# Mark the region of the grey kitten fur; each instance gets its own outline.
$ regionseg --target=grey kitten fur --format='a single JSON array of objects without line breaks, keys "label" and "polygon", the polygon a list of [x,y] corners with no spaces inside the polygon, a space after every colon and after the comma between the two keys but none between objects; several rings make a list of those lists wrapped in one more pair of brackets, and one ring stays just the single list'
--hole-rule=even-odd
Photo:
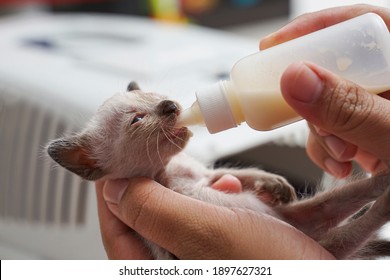
[{"label": "grey kitten fur", "polygon": [[[370,258],[379,255],[389,255],[390,251],[388,242],[374,240],[376,232],[390,219],[390,176],[388,172],[369,178],[358,180],[332,190],[323,192],[307,199],[297,200],[294,189],[283,177],[256,169],[210,169],[182,152],[191,135],[190,131],[185,127],[176,127],[176,122],[181,109],[179,104],[160,95],[141,91],[136,83],[131,82],[127,92],[117,94],[107,100],[98,110],[84,130],[77,134],[54,140],[47,147],[48,154],[60,165],[87,180],[126,178],[138,176],[146,176],[177,192],[190,197],[221,206],[251,209],[260,213],[278,218],[292,225],[311,237],[339,259]],[[240,180],[243,186],[243,192],[230,194],[214,190],[211,185],[225,174],[232,174]],[[171,259],[175,257],[160,247],[145,240],[155,259]],[[373,205],[362,215],[353,220],[349,218],[371,201]]]}]

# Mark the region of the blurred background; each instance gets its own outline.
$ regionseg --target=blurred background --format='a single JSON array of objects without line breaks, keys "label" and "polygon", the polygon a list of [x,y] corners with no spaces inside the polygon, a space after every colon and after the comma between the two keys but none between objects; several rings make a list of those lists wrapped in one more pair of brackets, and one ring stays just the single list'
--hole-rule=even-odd
[{"label": "blurred background", "polygon": [[[229,71],[237,60],[257,51],[259,39],[276,30],[298,15],[328,7],[361,3],[390,6],[390,1],[226,0],[0,0],[0,259],[106,259],[100,238],[93,184],[83,181],[53,164],[45,155],[44,147],[49,140],[80,129],[103,101],[115,92],[123,91],[131,80],[137,81],[144,90],[161,93],[179,101],[185,108],[195,100],[194,92],[199,88],[229,77]],[[305,153],[306,125],[303,121],[272,131],[258,133],[245,125],[211,136],[205,128],[193,128],[194,136],[185,151],[201,161],[218,166],[256,166],[286,176],[301,195],[315,191],[316,184],[321,180],[332,180],[310,162]]]}]

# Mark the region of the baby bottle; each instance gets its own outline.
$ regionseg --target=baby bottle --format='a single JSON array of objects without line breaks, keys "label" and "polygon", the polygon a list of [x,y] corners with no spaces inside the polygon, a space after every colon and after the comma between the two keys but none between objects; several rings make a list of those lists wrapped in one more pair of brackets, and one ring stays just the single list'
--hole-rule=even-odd
[{"label": "baby bottle", "polygon": [[284,100],[281,93],[280,80],[283,72],[292,62],[301,61],[309,61],[321,66],[340,76],[357,84],[374,94],[390,89],[390,38],[389,31],[381,17],[371,12],[357,17],[256,53],[239,60],[233,67],[230,74],[230,80],[219,82],[196,92],[196,100],[191,107],[182,112],[179,118],[179,124],[185,126],[199,124],[205,124],[210,133],[215,133],[234,127],[245,121],[251,128],[258,130],[270,130],[301,119]]}]

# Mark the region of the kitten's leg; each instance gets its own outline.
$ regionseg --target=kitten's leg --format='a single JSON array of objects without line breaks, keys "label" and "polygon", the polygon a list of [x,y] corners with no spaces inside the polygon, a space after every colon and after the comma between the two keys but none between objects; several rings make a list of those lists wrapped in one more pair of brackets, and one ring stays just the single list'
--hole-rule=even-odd
[{"label": "kitten's leg", "polygon": [[243,190],[249,190],[255,193],[258,197],[262,201],[271,206],[288,203],[297,199],[296,195],[295,190],[288,182],[284,177],[257,169],[216,169],[213,174],[211,178],[211,184],[213,183],[226,174],[229,174],[234,176],[240,180],[242,184]]},{"label": "kitten's leg", "polygon": [[295,203],[277,206],[274,210],[291,224],[317,240],[319,239],[320,235],[328,229],[334,227],[368,203],[376,199],[383,194],[384,191],[390,188],[390,172],[377,175],[375,177],[359,180],[326,192],[320,193],[311,198]]},{"label": "kitten's leg", "polygon": [[368,241],[360,250],[350,256],[350,259],[375,259],[383,257],[389,257],[390,255],[390,240],[375,239],[375,236],[373,239]]},{"label": "kitten's leg", "polygon": [[321,237],[320,244],[330,252],[338,259],[345,259],[351,256],[366,244],[374,234],[378,230],[386,223],[390,220],[390,189],[389,187],[382,196],[380,196],[370,209],[362,216],[357,219],[352,221],[349,223],[342,226],[330,229],[326,234]]},{"label": "kitten's leg", "polygon": [[[150,249],[151,254],[155,260],[172,260],[177,259],[175,256],[166,250],[160,247],[152,242],[145,239],[144,238],[144,242],[146,246]],[[143,239],[142,237],[139,238]]]}]

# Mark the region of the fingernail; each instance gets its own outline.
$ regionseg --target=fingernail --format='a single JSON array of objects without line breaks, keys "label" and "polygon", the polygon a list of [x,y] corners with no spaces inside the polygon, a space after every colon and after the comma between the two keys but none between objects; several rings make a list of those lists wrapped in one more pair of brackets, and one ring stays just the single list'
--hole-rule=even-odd
[{"label": "fingernail", "polygon": [[324,87],[323,82],[317,74],[308,66],[304,63],[298,62],[289,66],[289,71],[293,71],[295,74],[295,78],[294,75],[291,82],[289,85],[289,92],[291,97],[301,102],[308,103],[314,103],[318,98],[322,92]]},{"label": "fingernail", "polygon": [[267,35],[261,39],[260,44],[260,50],[263,50],[273,46],[274,44],[275,46],[275,38],[277,33],[275,32],[268,35]]},{"label": "fingernail", "polygon": [[318,135],[323,137],[331,135],[330,134],[330,133],[314,125],[313,126],[313,127]]},{"label": "fingernail", "polygon": [[103,197],[106,202],[113,204],[118,204],[120,201],[122,197],[128,186],[129,182],[127,179],[123,179],[119,180],[107,181],[103,189]]},{"label": "fingernail", "polygon": [[330,135],[331,136],[324,137],[324,141],[327,146],[332,153],[335,157],[341,159],[341,157],[345,151],[347,146],[345,142],[337,137]]},{"label": "fingernail", "polygon": [[335,160],[331,158],[328,158],[324,160],[324,164],[327,170],[334,176],[339,177],[343,177],[345,172],[343,165]]}]

